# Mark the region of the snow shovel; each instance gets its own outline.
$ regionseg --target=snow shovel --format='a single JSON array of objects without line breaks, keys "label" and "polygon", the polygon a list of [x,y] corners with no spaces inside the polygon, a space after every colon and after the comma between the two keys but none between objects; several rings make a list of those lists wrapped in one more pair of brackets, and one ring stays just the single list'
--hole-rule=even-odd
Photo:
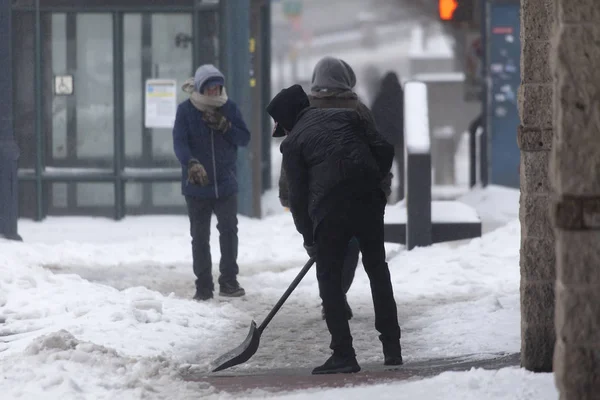
[{"label": "snow shovel", "polygon": [[311,257],[267,316],[258,328],[255,321],[252,321],[248,335],[242,344],[213,361],[212,365],[217,365],[212,372],[217,372],[245,362],[253,356],[259,347],[260,338],[264,330],[281,307],[298,285],[312,266],[315,260]]}]

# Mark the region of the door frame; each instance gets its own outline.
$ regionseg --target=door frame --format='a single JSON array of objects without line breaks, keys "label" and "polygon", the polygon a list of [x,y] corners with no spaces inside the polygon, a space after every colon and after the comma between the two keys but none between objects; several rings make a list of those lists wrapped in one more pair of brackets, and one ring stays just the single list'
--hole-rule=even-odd
[{"label": "door frame", "polygon": [[[34,88],[34,99],[37,103],[35,120],[36,154],[35,169],[19,169],[19,180],[35,183],[29,187],[35,190],[36,205],[35,220],[42,220],[47,216],[50,198],[49,183],[54,182],[77,183],[105,182],[114,184],[114,205],[109,207],[68,207],[64,210],[52,209],[54,215],[93,215],[112,216],[116,219],[121,219],[126,215],[125,196],[125,182],[180,182],[180,168],[166,169],[147,168],[134,171],[125,168],[124,123],[124,69],[124,15],[129,13],[148,14],[156,13],[169,14],[189,13],[192,17],[192,71],[202,61],[202,29],[206,26],[200,23],[203,13],[216,13],[218,22],[219,4],[180,0],[173,6],[174,1],[167,2],[163,5],[154,5],[132,6],[127,4],[128,0],[121,1],[109,6],[99,6],[103,1],[88,6],[81,1],[48,0],[37,8],[27,2],[16,2],[13,6],[13,12],[33,12],[35,16],[35,31],[34,35],[36,68]],[[75,171],[56,169],[46,170],[45,160],[51,148],[47,143],[42,132],[45,121],[48,117],[44,111],[45,106],[42,101],[44,93],[44,60],[42,56],[42,43],[41,14],[64,13],[68,14],[85,13],[112,14],[113,56],[113,97],[114,151],[112,168],[79,168]],[[152,213],[184,213],[185,207],[168,207],[152,206]],[[129,214],[143,214],[148,212],[142,205],[140,210],[130,210]],[[219,45],[215,48],[217,65],[220,63]],[[218,25],[216,31],[220,41]],[[190,5],[181,5],[188,1]]]}]

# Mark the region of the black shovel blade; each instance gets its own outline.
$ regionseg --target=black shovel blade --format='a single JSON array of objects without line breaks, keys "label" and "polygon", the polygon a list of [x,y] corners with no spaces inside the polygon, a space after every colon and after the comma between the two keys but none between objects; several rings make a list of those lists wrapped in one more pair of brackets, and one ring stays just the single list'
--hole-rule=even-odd
[{"label": "black shovel blade", "polygon": [[248,335],[241,345],[217,358],[212,364],[217,366],[211,372],[217,372],[245,362],[251,358],[255,354],[258,349],[262,332],[258,329],[255,321],[252,321]]}]

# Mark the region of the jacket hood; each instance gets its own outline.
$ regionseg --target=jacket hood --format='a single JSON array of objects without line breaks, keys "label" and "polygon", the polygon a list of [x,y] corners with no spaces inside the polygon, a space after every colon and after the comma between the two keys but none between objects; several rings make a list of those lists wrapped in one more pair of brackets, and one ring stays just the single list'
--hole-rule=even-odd
[{"label": "jacket hood", "polygon": [[288,88],[281,90],[271,101],[266,108],[266,110],[276,123],[273,133],[273,137],[280,137],[285,136],[285,131],[291,132],[301,112],[310,106],[308,97],[300,85],[296,84]]},{"label": "jacket hood", "polygon": [[324,90],[351,91],[356,84],[356,77],[352,68],[344,61],[340,59],[332,57],[323,57],[316,65],[313,72],[311,87],[311,91],[316,92]]},{"label": "jacket hood", "polygon": [[398,88],[402,89],[398,75],[394,72],[388,72],[383,78],[381,82],[381,90],[384,91],[391,89],[397,90]]},{"label": "jacket hood", "polygon": [[224,86],[225,77],[220,70],[211,64],[206,64],[199,67],[196,71],[194,77],[194,87],[197,92],[201,93],[207,83],[215,83]]}]

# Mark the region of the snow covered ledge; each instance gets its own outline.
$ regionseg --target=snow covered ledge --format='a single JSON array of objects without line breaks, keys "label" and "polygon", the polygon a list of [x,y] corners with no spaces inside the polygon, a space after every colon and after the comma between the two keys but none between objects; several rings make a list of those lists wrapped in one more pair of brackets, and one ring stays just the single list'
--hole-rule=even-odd
[{"label": "snow covered ledge", "polygon": [[427,87],[425,83],[417,81],[407,81],[404,87],[404,122],[405,148],[407,153],[414,154],[429,154],[431,150],[428,106]]}]

